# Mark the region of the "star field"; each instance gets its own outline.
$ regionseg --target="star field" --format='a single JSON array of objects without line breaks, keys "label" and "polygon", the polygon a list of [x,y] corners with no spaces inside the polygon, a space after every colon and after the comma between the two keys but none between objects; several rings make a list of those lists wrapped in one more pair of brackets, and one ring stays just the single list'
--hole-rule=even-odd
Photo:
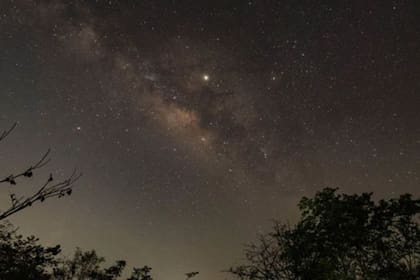
[{"label": "star field", "polygon": [[297,214],[296,202],[302,195],[310,195],[326,186],[337,187],[346,192],[374,191],[376,197],[387,197],[406,192],[420,195],[420,78],[420,6],[417,1],[230,1],[122,1],[5,0],[0,3],[0,122],[4,129],[17,120],[19,127],[0,147],[1,171],[24,166],[51,147],[53,159],[51,170],[62,177],[76,167],[85,174],[71,198],[50,202],[17,215],[12,221],[24,231],[40,236],[46,243],[61,243],[69,253],[74,247],[95,248],[109,259],[126,259],[130,265],[151,265],[161,279],[181,279],[186,271],[199,271],[202,279],[226,278],[220,271],[239,261],[242,244],[253,239],[256,233],[267,229],[273,218],[294,222]]}]

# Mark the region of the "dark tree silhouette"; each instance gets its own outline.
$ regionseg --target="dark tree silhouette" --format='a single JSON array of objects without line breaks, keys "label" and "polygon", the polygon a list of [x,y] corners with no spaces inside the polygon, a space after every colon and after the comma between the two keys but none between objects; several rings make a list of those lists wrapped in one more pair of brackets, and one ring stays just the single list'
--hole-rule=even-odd
[{"label": "dark tree silhouette", "polygon": [[83,251],[77,248],[72,259],[62,259],[58,258],[59,254],[61,250],[59,245],[51,247],[45,247],[38,244],[38,239],[32,236],[25,238],[16,233],[17,229],[13,227],[9,222],[0,224],[0,279],[3,280],[92,280],[113,280],[118,279],[126,266],[126,262],[121,260],[106,268],[102,268],[102,265],[105,260],[103,257],[99,257],[94,250],[88,251]]},{"label": "dark tree silhouette", "polygon": [[49,271],[51,267],[55,266],[57,262],[56,257],[60,252],[60,246],[48,247],[44,247],[38,244],[38,239],[33,236],[24,238],[16,233],[16,228],[12,227],[10,223],[0,224],[0,279],[5,280],[15,280],[19,279],[32,280],[43,280],[50,279],[50,275]]},{"label": "dark tree silhouette", "polygon": [[[105,261],[103,257],[98,256],[95,250],[87,251],[83,251],[79,248],[77,248],[72,259],[62,260],[55,266],[52,279],[57,280],[118,280],[126,266],[126,262],[123,260],[116,261],[115,264],[107,268],[103,268],[102,266]],[[153,279],[150,273],[152,268],[148,266],[144,266],[141,268],[133,268],[131,275],[127,280],[153,280]]]},{"label": "dark tree silhouette", "polygon": [[392,280],[401,279],[420,279],[420,227],[419,223],[420,205],[420,200],[416,200],[407,194],[396,199],[373,201],[371,193],[364,193],[360,195],[337,194],[337,189],[328,188],[316,194],[314,198],[303,198],[300,202],[301,218],[295,226],[281,225],[277,223],[271,233],[261,236],[258,242],[246,248],[245,255],[248,263],[228,270],[241,279],[259,279],[263,280],[284,279],[306,280],[353,279],[387,279]]},{"label": "dark tree silhouette", "polygon": [[118,278],[121,274],[126,266],[126,262],[122,260],[118,261],[113,265],[107,268],[102,268],[102,264],[106,261],[104,258],[98,256],[95,250],[87,251],[83,251],[79,248],[77,248],[74,254],[73,258],[66,260],[61,260],[58,265],[54,268],[53,279],[60,280],[86,280],[90,279],[95,280],[113,280]]},{"label": "dark tree silhouette", "polygon": [[185,274],[186,276],[186,280],[188,280],[198,275],[200,273],[198,272],[190,272]]},{"label": "dark tree silhouette", "polygon": [[[120,277],[126,267],[126,262],[120,259],[110,266],[104,266],[105,259],[97,254],[95,250],[84,251],[77,247],[72,257],[61,257],[61,248],[59,245],[51,247],[45,247],[38,244],[38,239],[33,236],[25,238],[21,235],[17,234],[17,229],[12,226],[9,222],[0,223],[0,280],[115,280],[119,279],[134,280],[153,280],[151,273],[152,268],[148,266],[144,266],[140,268],[133,268],[131,276],[127,278]],[[187,273],[188,279],[197,275],[198,272]]]},{"label": "dark tree silhouette", "polygon": [[[51,197],[57,197],[59,198],[67,195],[71,195],[74,183],[80,178],[82,174],[75,171],[68,178],[62,181],[55,181],[51,173],[44,183],[40,185],[37,191],[28,197],[18,196],[15,189],[10,194],[11,205],[5,210],[0,213],[0,221],[32,205],[37,202],[42,202]],[[24,178],[28,179],[33,177],[35,171],[39,170],[50,162],[49,155],[51,150],[48,150],[39,160],[21,172],[9,175],[0,180],[0,184],[8,184],[15,187],[20,179]],[[16,128],[17,124],[16,123],[10,128],[2,132],[0,135],[0,142],[2,141]]]},{"label": "dark tree silhouette", "polygon": [[150,273],[152,269],[152,268],[148,266],[144,266],[141,268],[134,268],[130,278],[126,279],[129,280],[153,280],[153,279]]}]

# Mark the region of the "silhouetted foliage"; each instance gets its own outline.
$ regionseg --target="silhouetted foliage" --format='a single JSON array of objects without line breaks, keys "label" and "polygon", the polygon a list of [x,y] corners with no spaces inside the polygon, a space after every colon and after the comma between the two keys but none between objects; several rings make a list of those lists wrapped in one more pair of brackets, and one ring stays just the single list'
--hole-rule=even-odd
[{"label": "silhouetted foliage", "polygon": [[[9,222],[0,223],[0,280],[105,280],[114,280],[121,279],[122,274],[126,266],[126,262],[123,260],[116,261],[112,266],[104,267],[105,259],[97,255],[96,250],[84,251],[77,247],[71,258],[64,258],[60,257],[61,250],[59,245],[51,247],[45,247],[38,244],[38,239],[33,236],[25,238],[18,234],[16,229]],[[144,266],[140,268],[133,268],[131,275],[127,280],[153,280],[151,273],[152,268],[148,266]],[[198,272],[186,273],[188,279],[197,275]]]},{"label": "silhouetted foliage", "polygon": [[[303,197],[299,203],[301,219],[293,226],[276,223],[272,232],[260,236],[259,241],[247,247],[245,255],[248,263],[228,270],[239,278],[246,280],[274,280],[278,279],[311,280],[356,280],[360,279],[371,280],[409,280],[420,279],[420,227],[419,223],[420,207],[420,200],[414,199],[408,194],[402,195],[397,199],[374,201],[370,192],[357,195],[338,194],[336,189],[327,188],[319,192],[312,198]],[[116,261],[112,266],[104,267],[105,259],[97,255],[96,250],[84,251],[77,248],[72,258],[59,258],[60,246],[44,247],[38,244],[38,239],[32,236],[23,239],[9,223],[0,224],[0,279],[9,280],[15,279],[64,280],[119,280],[127,264],[124,260]],[[145,266],[141,268],[134,268],[128,280],[153,280],[150,267]],[[187,280],[197,276],[199,272],[190,272],[185,274]]]},{"label": "silhouetted foliage", "polygon": [[126,262],[122,260],[118,261],[113,265],[107,268],[102,268],[102,264],[106,261],[104,258],[98,256],[95,250],[87,251],[83,251],[79,248],[77,248],[72,258],[67,260],[63,260],[54,268],[53,279],[60,280],[82,280],[86,279],[99,280],[112,280],[116,279],[120,276],[126,265]]},{"label": "silhouetted foliage", "polygon": [[299,204],[301,218],[295,226],[282,225],[277,223],[271,233],[261,236],[258,242],[247,247],[245,254],[248,263],[239,267],[231,268],[229,271],[241,279],[293,279],[297,280],[362,279],[402,279],[420,279],[420,227],[418,221],[420,210],[420,200],[415,200],[408,194],[400,196],[398,199],[382,200],[376,203],[372,199],[372,193],[364,193],[360,195],[337,194],[337,189],[328,188],[316,194],[314,198],[302,198]]},{"label": "silhouetted foliage", "polygon": [[38,239],[33,236],[24,238],[16,233],[16,229],[12,227],[9,223],[0,224],[0,279],[5,280],[15,280],[19,279],[34,280],[39,280],[50,279],[50,269],[55,266],[57,262],[56,257],[60,252],[60,246],[48,247],[44,247],[38,244]]},{"label": "silhouetted foliage", "polygon": [[129,280],[153,280],[153,279],[150,274],[152,268],[147,266],[145,266],[141,268],[134,268],[130,278],[126,279]]},{"label": "silhouetted foliage", "polygon": [[186,280],[190,279],[198,275],[200,273],[198,272],[190,272],[185,274],[186,276]]},{"label": "silhouetted foliage", "polygon": [[[37,202],[44,202],[47,198],[56,197],[60,198],[67,195],[71,195],[73,185],[81,176],[81,174],[75,171],[65,180],[56,182],[54,179],[52,174],[50,174],[43,184],[41,184],[37,191],[28,197],[18,196],[15,188],[18,183],[18,179],[24,178],[28,179],[33,178],[34,172],[48,164],[50,160],[48,157],[50,153],[49,149],[39,160],[22,171],[16,174],[12,174],[0,179],[0,183],[8,184],[13,187],[10,195],[11,205],[4,211],[0,213],[0,221],[3,220],[19,211],[31,206]],[[3,131],[0,135],[0,142],[4,140],[16,127],[16,122],[10,129]]]}]

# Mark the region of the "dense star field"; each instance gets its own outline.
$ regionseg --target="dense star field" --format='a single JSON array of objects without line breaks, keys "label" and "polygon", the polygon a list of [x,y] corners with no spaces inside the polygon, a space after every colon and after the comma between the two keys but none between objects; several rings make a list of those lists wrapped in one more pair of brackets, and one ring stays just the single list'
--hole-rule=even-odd
[{"label": "dense star field", "polygon": [[[19,127],[0,146],[0,170],[6,175],[35,161],[51,146],[53,160],[49,169],[63,178],[76,167],[84,173],[72,197],[48,202],[20,213],[10,219],[25,233],[37,234],[45,244],[61,243],[69,253],[74,247],[93,248],[110,259],[126,259],[130,265],[151,265],[159,279],[182,279],[185,271],[200,271],[200,279],[223,279],[229,277],[220,272],[241,259],[242,245],[267,229],[274,218],[292,222],[297,218],[297,200],[326,186],[337,187],[346,192],[373,191],[378,198],[385,198],[407,192],[420,195],[420,1],[268,1],[205,1],[181,0],[163,1],[1,0],[0,8],[0,128],[5,129],[16,121]],[[2,203],[7,203],[9,189],[1,188]]]}]

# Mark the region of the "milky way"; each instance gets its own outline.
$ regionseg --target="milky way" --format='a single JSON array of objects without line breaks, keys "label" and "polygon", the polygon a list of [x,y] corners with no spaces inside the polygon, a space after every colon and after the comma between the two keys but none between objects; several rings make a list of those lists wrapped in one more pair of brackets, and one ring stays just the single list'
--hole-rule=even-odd
[{"label": "milky way", "polygon": [[253,239],[256,233],[269,229],[271,218],[293,222],[297,214],[295,203],[303,195],[309,195],[326,186],[337,187],[346,192],[373,191],[377,197],[389,197],[406,191],[419,195],[420,141],[420,5],[416,1],[255,1],[61,1],[4,0],[0,5],[0,123],[4,128],[17,120],[19,127],[2,146],[0,167],[8,173],[39,157],[48,147],[52,147],[54,161],[50,169],[63,177],[76,166],[86,174],[70,199],[50,202],[18,215],[11,220],[24,231],[39,235],[45,243],[62,243],[68,253],[76,246],[95,248],[109,259],[127,258],[130,265],[151,265],[162,279],[181,279],[186,271],[199,270],[203,279],[227,277],[219,272],[239,260],[242,244]]}]

